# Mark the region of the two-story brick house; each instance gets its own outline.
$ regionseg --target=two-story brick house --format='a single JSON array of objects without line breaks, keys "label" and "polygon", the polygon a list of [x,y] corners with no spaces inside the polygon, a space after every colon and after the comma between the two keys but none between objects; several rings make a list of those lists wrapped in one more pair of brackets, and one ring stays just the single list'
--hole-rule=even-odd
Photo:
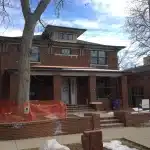
[{"label": "two-story brick house", "polygon": [[[87,30],[81,29],[54,26],[48,25],[45,30],[41,35],[35,36],[33,42],[33,46],[31,54],[31,75],[30,98],[32,100],[50,100],[54,99],[63,101],[67,104],[78,105],[84,104],[88,104],[91,102],[102,101],[101,109],[111,109],[111,100],[117,98],[121,99],[121,103],[123,107],[126,107],[126,101],[128,97],[127,92],[127,80],[125,76],[123,76],[123,72],[118,70],[118,63],[117,54],[120,50],[124,48],[123,46],[113,46],[97,44],[79,40],[76,39]],[[1,99],[8,99],[15,100],[17,96],[18,86],[18,69],[19,61],[20,45],[21,37],[0,37],[0,48],[1,52],[0,61],[0,93]]]}]

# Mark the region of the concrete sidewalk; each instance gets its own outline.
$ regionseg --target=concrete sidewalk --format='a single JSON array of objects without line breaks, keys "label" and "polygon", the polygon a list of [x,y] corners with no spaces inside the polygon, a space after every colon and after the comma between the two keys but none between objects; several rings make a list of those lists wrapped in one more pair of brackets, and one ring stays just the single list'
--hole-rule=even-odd
[{"label": "concrete sidewalk", "polygon": [[[20,150],[25,149],[41,147],[39,146],[46,140],[54,138],[57,139],[58,142],[62,144],[80,143],[81,141],[81,134],[76,134],[72,135],[67,135],[52,137],[37,138],[31,139],[20,140],[4,141],[0,141],[0,150]],[[103,133],[103,140],[109,140],[119,138],[125,138],[130,140],[134,142],[136,142],[142,145],[146,146],[150,148],[150,127],[144,128],[133,128],[129,127],[131,128],[116,128],[106,129],[102,129]]]}]

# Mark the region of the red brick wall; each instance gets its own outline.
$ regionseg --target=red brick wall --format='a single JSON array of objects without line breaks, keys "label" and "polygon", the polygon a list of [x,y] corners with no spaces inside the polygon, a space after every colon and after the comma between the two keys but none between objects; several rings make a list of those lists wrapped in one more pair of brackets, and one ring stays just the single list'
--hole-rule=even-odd
[{"label": "red brick wall", "polygon": [[118,69],[118,61],[117,52],[113,51],[115,52],[111,51],[113,52],[108,52],[108,68],[111,69]]},{"label": "red brick wall", "polygon": [[52,54],[48,54],[48,52],[47,48],[42,48],[41,51],[41,64],[44,65],[59,66],[69,66],[88,67],[89,65],[89,52],[87,49],[83,56],[80,56],[80,49],[74,49],[70,50],[73,52],[70,54],[74,55],[78,55],[77,57],[73,56],[72,57],[68,56],[57,56],[54,54],[60,54],[61,52],[61,48],[53,48],[53,52]]},{"label": "red brick wall", "polygon": [[[10,140],[21,139],[32,138],[50,136],[54,135],[54,134],[56,127],[56,121],[59,121],[57,120],[46,120],[44,121],[39,121],[27,123],[22,123],[22,126],[19,128],[14,128],[12,124],[0,124],[0,140]],[[91,118],[93,117],[83,117],[81,118],[71,118],[61,119],[59,120],[62,126],[63,135],[64,134],[72,134],[81,133],[88,130],[92,130],[94,125],[95,128],[96,126],[95,122],[100,122],[100,120],[97,121],[98,118],[97,117]]]},{"label": "red brick wall", "polygon": [[[78,57],[62,56],[56,56],[55,53],[58,54],[60,54],[61,48],[53,48],[53,50],[52,54],[49,54],[49,51],[47,46],[44,47],[40,47],[41,53],[40,51],[41,65],[62,66],[73,66],[86,67],[90,66],[90,52],[87,48],[84,52],[83,56],[80,55],[80,48],[72,49],[72,55],[78,55]],[[18,68],[19,60],[19,52],[18,45],[9,45],[8,48],[8,52],[2,55],[1,62],[1,69],[8,68]],[[108,63],[109,69],[117,69],[117,52],[110,52],[112,51],[108,52]]]},{"label": "red brick wall", "polygon": [[60,75],[56,75],[54,76],[53,77],[53,88],[54,92],[53,97],[54,95],[54,100],[61,100],[61,91],[62,77]]},{"label": "red brick wall", "polygon": [[125,126],[140,126],[141,123],[149,122],[147,121],[150,120],[150,113],[141,113],[131,114],[131,112],[127,111],[117,111],[119,112],[114,112],[114,115],[123,122]]}]

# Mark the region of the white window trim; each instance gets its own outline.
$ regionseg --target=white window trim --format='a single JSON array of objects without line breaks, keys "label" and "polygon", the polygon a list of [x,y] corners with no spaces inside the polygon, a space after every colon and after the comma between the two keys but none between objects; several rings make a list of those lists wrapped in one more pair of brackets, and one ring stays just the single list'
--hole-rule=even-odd
[{"label": "white window trim", "polygon": [[58,54],[54,54],[55,56],[59,56],[72,57],[76,57],[77,59],[78,55],[74,55],[70,54],[70,55]]}]

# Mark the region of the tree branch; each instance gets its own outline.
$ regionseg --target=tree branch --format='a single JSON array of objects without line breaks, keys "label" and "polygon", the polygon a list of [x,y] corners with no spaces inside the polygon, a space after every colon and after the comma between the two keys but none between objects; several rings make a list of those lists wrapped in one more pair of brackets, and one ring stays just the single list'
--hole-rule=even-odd
[{"label": "tree branch", "polygon": [[28,19],[29,15],[30,13],[31,15],[31,12],[29,0],[20,0],[22,9],[23,15],[26,21]]},{"label": "tree branch", "polygon": [[50,2],[52,0],[41,0],[38,5],[36,9],[33,14],[34,15],[33,19],[34,17],[35,21],[38,21],[44,11]]},{"label": "tree branch", "polygon": [[39,19],[39,22],[45,30],[46,27],[43,22],[43,20]]}]

